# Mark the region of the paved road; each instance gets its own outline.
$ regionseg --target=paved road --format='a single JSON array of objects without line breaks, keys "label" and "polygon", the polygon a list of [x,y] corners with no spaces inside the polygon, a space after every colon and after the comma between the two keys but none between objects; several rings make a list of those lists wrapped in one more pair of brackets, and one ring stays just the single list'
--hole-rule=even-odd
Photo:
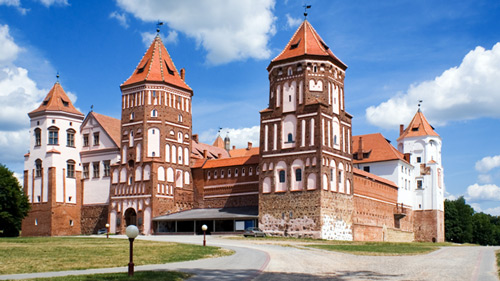
[{"label": "paved road", "polygon": [[[271,242],[267,240],[258,241],[252,240],[234,240],[222,238],[215,236],[207,236],[207,244],[235,250],[236,254],[232,256],[194,261],[158,265],[138,266],[135,270],[177,270],[196,274],[191,280],[340,280],[436,280],[499,281],[496,269],[494,251],[500,249],[500,247],[446,247],[426,255],[406,256],[360,256],[314,249],[303,247],[292,242]],[[82,274],[108,272],[126,272],[126,267],[116,268],[54,273],[31,274],[0,276],[0,280],[49,276],[57,276],[63,274]],[[180,242],[202,244],[202,236],[150,236],[138,238],[146,240]]]}]

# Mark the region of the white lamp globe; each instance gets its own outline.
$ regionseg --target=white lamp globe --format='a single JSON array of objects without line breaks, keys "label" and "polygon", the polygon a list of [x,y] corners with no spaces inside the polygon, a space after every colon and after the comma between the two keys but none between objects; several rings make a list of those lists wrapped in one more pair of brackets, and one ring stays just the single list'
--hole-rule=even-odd
[{"label": "white lamp globe", "polygon": [[137,237],[139,233],[139,229],[134,225],[128,225],[126,229],[126,234],[128,238],[132,238],[133,239]]},{"label": "white lamp globe", "polygon": [[207,225],[202,225],[201,229],[202,227],[202,231],[206,231],[208,229]]},{"label": "white lamp globe", "polygon": [[107,228],[111,227],[110,226],[108,222],[105,226]]}]

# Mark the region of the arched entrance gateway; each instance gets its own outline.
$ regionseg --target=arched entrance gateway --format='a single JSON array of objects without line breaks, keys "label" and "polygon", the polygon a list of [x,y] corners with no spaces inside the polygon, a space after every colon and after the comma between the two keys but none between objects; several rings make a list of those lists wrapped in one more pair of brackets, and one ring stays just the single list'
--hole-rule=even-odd
[{"label": "arched entrance gateway", "polygon": [[133,225],[137,225],[137,215],[136,211],[132,208],[128,208],[125,212],[124,217],[125,215],[125,218],[126,226]]}]

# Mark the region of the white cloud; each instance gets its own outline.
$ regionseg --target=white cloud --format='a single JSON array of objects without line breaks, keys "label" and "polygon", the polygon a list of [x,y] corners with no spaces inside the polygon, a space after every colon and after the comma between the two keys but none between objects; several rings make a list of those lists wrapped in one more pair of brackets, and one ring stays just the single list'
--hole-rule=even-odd
[{"label": "white cloud", "polygon": [[124,13],[118,13],[117,11],[113,11],[109,16],[111,18],[112,18],[116,19],[119,23],[119,24],[125,28],[128,28],[129,26],[127,20],[126,14]]},{"label": "white cloud", "polygon": [[[236,148],[247,148],[248,142],[252,142],[252,147],[258,147],[259,145],[260,126],[254,126],[249,128],[241,128],[237,129],[231,128],[221,128],[220,133],[222,138],[229,136],[231,143],[231,148],[236,145]],[[215,140],[217,136],[217,131],[214,129],[203,131],[199,136],[200,141],[208,144],[212,144]]]},{"label": "white cloud", "polygon": [[458,197],[446,191],[445,192],[445,199],[450,200],[452,201],[457,199]]},{"label": "white cloud", "polygon": [[424,100],[423,106],[426,117],[432,124],[443,125],[450,121],[473,119],[483,117],[500,118],[500,91],[497,91],[500,87],[500,43],[496,43],[490,51],[478,46],[467,54],[460,65],[447,70],[433,80],[426,81],[411,85],[406,93],[399,93],[388,100],[376,106],[369,107],[366,111],[367,120],[374,125],[386,128],[397,128],[399,124],[409,123],[415,111],[418,100]]},{"label": "white cloud", "polygon": [[17,8],[17,9],[20,13],[24,15],[27,13],[28,9],[21,7],[21,5],[20,0],[0,0],[0,5],[10,6],[13,7]]},{"label": "white cloud", "polygon": [[168,34],[164,41],[165,43],[169,43],[176,44],[178,41],[178,33],[176,31],[172,30],[168,32]]},{"label": "white cloud", "polygon": [[497,186],[493,184],[480,185],[478,184],[474,184],[472,185],[471,185],[467,188],[466,199],[472,201],[500,201],[500,187]]},{"label": "white cloud", "polygon": [[239,60],[244,60],[248,58],[263,59],[269,58],[271,52],[267,45],[269,39],[275,32],[275,18],[272,12],[275,4],[275,0],[241,0],[237,1],[225,0],[199,1],[194,0],[176,1],[148,0],[143,1],[129,0],[117,0],[119,7],[143,21],[149,22],[164,21],[170,28],[196,40],[197,44],[207,50],[207,62],[214,64],[221,64]]},{"label": "white cloud", "polygon": [[492,178],[491,175],[485,174],[481,174],[479,175],[478,176],[478,181],[481,183],[490,183],[492,182]]},{"label": "white cloud", "polygon": [[294,18],[289,15],[291,14],[286,14],[287,22],[287,24],[289,28],[293,28],[299,26],[302,21],[302,19],[298,18]]},{"label": "white cloud", "polygon": [[40,3],[47,7],[49,7],[53,5],[64,6],[68,6],[69,4],[67,0],[39,0]]},{"label": "white cloud", "polygon": [[481,204],[475,203],[470,203],[469,205],[473,208],[475,212],[479,212],[478,213],[483,211],[480,205]]},{"label": "white cloud", "polygon": [[[162,40],[165,44],[172,43],[172,44],[176,44],[178,40],[178,33],[174,30],[170,30],[166,38],[160,32],[160,36]],[[142,32],[141,35],[143,44],[147,47],[149,47],[158,33],[154,32]]]},{"label": "white cloud", "polygon": [[487,213],[493,216],[500,216],[500,207],[497,207],[493,208],[489,208],[483,211],[485,213]]},{"label": "white cloud", "polygon": [[16,45],[12,37],[10,36],[9,31],[9,27],[6,25],[0,25],[0,65],[4,65],[10,63],[11,63],[16,59],[18,54],[21,49],[18,45]]},{"label": "white cloud", "polygon": [[141,32],[142,41],[145,46],[148,47],[150,46],[157,33],[149,32],[143,32],[142,34]]},{"label": "white cloud", "polygon": [[495,168],[500,167],[500,155],[496,155],[498,156],[491,156],[485,157],[475,163],[475,168],[478,172],[485,173]]}]

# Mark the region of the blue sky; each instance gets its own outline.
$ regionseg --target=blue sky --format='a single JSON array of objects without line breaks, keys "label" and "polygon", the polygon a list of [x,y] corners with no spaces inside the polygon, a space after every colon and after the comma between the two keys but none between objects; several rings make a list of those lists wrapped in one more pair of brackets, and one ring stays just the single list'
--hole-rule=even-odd
[{"label": "blue sky", "polygon": [[[186,81],[194,89],[193,110],[193,132],[199,134],[202,141],[212,143],[220,126],[224,135],[229,132],[233,144],[243,148],[249,140],[256,144],[258,140],[259,111],[268,106],[268,78],[266,68],[271,60],[282,50],[303,18],[303,1],[281,0],[142,1],[0,0],[0,103],[4,106],[0,113],[0,161],[20,175],[23,170],[23,156],[28,150],[29,138],[27,113],[37,107],[56,80],[56,72],[61,73],[60,82],[77,107],[85,114],[93,107],[96,112],[120,118],[120,84],[130,76],[155,34],[155,23],[159,20],[165,22],[160,33],[177,68],[186,68]],[[442,148],[445,182],[449,199],[463,195],[476,210],[500,216],[500,47],[500,1],[404,1],[339,1],[311,1],[308,19],[335,54],[349,66],[346,74],[345,87],[347,109],[353,116],[353,135],[380,132],[395,144],[400,123],[408,124],[417,109],[418,100],[423,99],[422,110],[443,140]]]}]

